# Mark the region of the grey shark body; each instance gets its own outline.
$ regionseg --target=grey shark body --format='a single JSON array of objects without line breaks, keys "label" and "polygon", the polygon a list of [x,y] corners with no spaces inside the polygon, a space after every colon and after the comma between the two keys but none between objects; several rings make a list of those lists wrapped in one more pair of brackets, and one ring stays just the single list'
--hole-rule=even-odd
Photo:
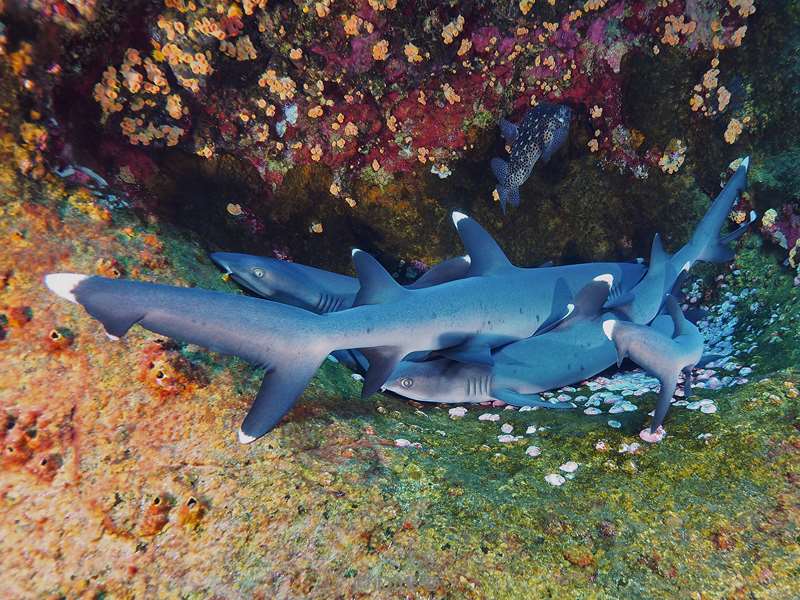
[{"label": "grey shark body", "polygon": [[619,270],[616,265],[577,265],[555,269],[518,269],[511,264],[494,241],[476,222],[457,212],[453,220],[472,260],[466,278],[416,290],[403,289],[369,254],[354,250],[353,257],[361,285],[352,309],[321,315],[280,303],[204,290],[71,274],[48,275],[47,286],[63,297],[76,301],[105,326],[110,335],[119,337],[136,323],[156,333],[239,357],[268,369],[264,380],[240,431],[240,440],[250,442],[271,430],[293,405],[325,357],[334,350],[360,348],[370,361],[362,392],[367,397],[384,383],[401,359],[413,351],[443,351],[449,357],[472,362],[493,362],[490,349],[534,335],[542,326],[566,314],[560,291],[574,294],[602,270]]},{"label": "grey shark body", "polygon": [[491,168],[498,181],[497,190],[502,210],[505,212],[506,204],[510,202],[515,208],[520,202],[519,187],[528,179],[536,162],[541,160],[546,162],[564,144],[568,135],[572,111],[568,106],[543,103],[528,110],[519,126],[502,119],[500,124],[502,133],[507,143],[511,145],[511,152],[508,163],[498,157],[491,160]]},{"label": "grey shark body", "polygon": [[[246,254],[218,252],[210,255],[211,259],[239,285],[265,298],[299,307],[320,314],[342,310],[352,307],[360,286],[357,278],[344,275],[293,262]],[[469,257],[463,256],[446,260],[432,267],[413,283],[405,287],[409,289],[420,289],[463,278],[470,267]]]},{"label": "grey shark body", "polygon": [[[617,358],[616,348],[603,331],[604,322],[624,320],[640,325],[651,323],[659,314],[665,295],[696,261],[727,261],[733,253],[728,244],[741,236],[756,216],[751,214],[750,221],[729,234],[720,237],[720,231],[745,184],[750,158],[746,158],[714,201],[687,244],[671,257],[665,254],[658,239],[654,241],[648,273],[629,293],[622,292],[604,304],[612,310],[595,315],[579,310],[549,332],[510,344],[493,353],[494,365],[488,366],[450,364],[442,359],[425,363],[402,362],[384,388],[400,395],[421,401],[438,402],[475,402],[499,400],[518,405],[540,392],[573,384],[593,376],[612,366]],[[658,318],[658,331],[671,323],[669,319]]]},{"label": "grey shark body", "polygon": [[670,296],[667,301],[667,308],[673,322],[674,331],[671,337],[652,328],[625,322],[610,320],[603,324],[605,334],[615,344],[618,365],[627,357],[658,379],[661,386],[649,434],[656,434],[664,419],[668,410],[677,385],[679,375],[682,371],[685,375],[684,395],[687,399],[691,394],[691,371],[701,360],[704,346],[703,338],[697,327],[685,318],[676,300]]},{"label": "grey shark body", "polygon": [[[573,312],[550,331],[504,346],[493,353],[494,365],[488,366],[450,364],[442,360],[417,363],[403,361],[392,375],[385,389],[415,400],[433,402],[477,402],[500,400],[515,406],[532,405],[554,406],[541,402],[538,393],[580,381],[597,374],[612,365],[616,357],[615,345],[603,334],[604,321],[621,318],[617,312],[604,309],[611,288],[610,279],[601,275],[589,284],[571,301],[574,306]],[[624,307],[644,322],[650,322],[658,313],[666,290],[670,288],[676,276],[657,235],[651,253],[650,268],[642,281],[634,287],[632,306]]]}]

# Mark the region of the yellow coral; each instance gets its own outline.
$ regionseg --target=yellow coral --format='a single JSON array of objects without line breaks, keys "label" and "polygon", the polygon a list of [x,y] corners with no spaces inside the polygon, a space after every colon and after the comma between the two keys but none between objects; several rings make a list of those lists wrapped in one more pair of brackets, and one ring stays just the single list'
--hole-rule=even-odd
[{"label": "yellow coral", "polygon": [[712,68],[705,73],[703,77],[703,86],[707,89],[713,89],[717,87],[718,83],[718,76],[720,72],[719,69]]},{"label": "yellow coral", "polygon": [[461,42],[457,54],[458,56],[462,56],[466,54],[472,47],[472,42],[467,38],[461,39]]},{"label": "yellow coral", "polygon": [[450,105],[460,102],[461,98],[449,84],[446,83],[442,85],[442,89],[446,99]]},{"label": "yellow coral", "polygon": [[724,86],[720,86],[718,90],[717,89],[718,105],[719,111],[724,111],[727,107],[729,103],[731,98],[731,94]]},{"label": "yellow coral", "polygon": [[742,43],[747,30],[747,26],[743,25],[736,30],[733,34],[731,39],[736,47],[740,47]]},{"label": "yellow coral", "polygon": [[734,144],[743,130],[742,123],[737,119],[731,119],[728,125],[724,134],[724,138],[727,143],[730,144]]},{"label": "yellow coral", "polygon": [[659,165],[663,172],[671,174],[676,172],[682,165],[685,159],[685,154],[687,149],[683,142],[679,139],[672,139],[668,145],[659,161]]},{"label": "yellow coral", "polygon": [[179,119],[183,116],[183,112],[181,102],[181,98],[177,94],[173,94],[168,97],[166,107],[167,113],[174,119]]},{"label": "yellow coral", "polygon": [[388,56],[389,43],[386,39],[381,39],[373,45],[372,50],[372,55],[374,60],[379,61],[385,60]]},{"label": "yellow coral", "polygon": [[696,112],[703,106],[704,102],[703,97],[698,94],[694,94],[690,100],[690,106],[692,111]]},{"label": "yellow coral", "polygon": [[519,8],[523,15],[527,15],[528,13],[535,4],[535,0],[519,0]]},{"label": "yellow coral", "polygon": [[323,109],[321,106],[317,105],[308,110],[307,114],[311,118],[317,118],[323,115]]},{"label": "yellow coral", "polygon": [[755,4],[754,0],[729,0],[729,4],[732,8],[737,9],[740,15],[745,18],[752,14],[756,12]]},{"label": "yellow coral", "polygon": [[303,57],[303,53],[302,49],[298,48],[292,48],[290,51],[289,56],[291,60],[299,60]]},{"label": "yellow coral", "polygon": [[459,36],[463,29],[465,21],[463,16],[460,15],[444,27],[441,34],[445,44],[451,44],[455,38]]},{"label": "yellow coral", "polygon": [[220,49],[222,53],[238,61],[255,60],[257,57],[257,53],[248,35],[237,37],[235,45],[227,40],[220,41]]},{"label": "yellow coral", "polygon": [[345,34],[349,36],[356,36],[360,34],[360,28],[364,21],[357,15],[353,14],[348,16],[344,15],[340,15],[343,22],[343,26]]},{"label": "yellow coral", "polygon": [[603,112],[603,108],[597,105],[594,105],[591,109],[590,111],[591,117],[595,118],[599,118],[601,117]]},{"label": "yellow coral", "polygon": [[259,78],[258,85],[261,87],[269,87],[270,92],[278,95],[281,100],[293,99],[296,90],[296,83],[289,77],[284,76],[279,78],[275,70],[269,69]]},{"label": "yellow coral", "polygon": [[412,63],[417,63],[422,62],[423,59],[419,52],[419,48],[413,44],[409,43],[404,46],[404,53],[408,61]]}]

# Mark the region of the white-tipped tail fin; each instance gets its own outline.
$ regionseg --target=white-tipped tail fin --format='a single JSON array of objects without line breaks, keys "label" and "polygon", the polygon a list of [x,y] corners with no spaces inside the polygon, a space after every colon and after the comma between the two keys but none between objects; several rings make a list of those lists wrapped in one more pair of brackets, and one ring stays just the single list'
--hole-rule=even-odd
[{"label": "white-tipped tail fin", "polygon": [[87,275],[72,273],[53,273],[45,276],[44,281],[46,286],[53,292],[59,296],[73,303],[78,303],[74,294],[74,290],[80,282],[88,278]]},{"label": "white-tipped tail fin", "polygon": [[468,218],[467,215],[459,211],[453,211],[451,215],[452,220],[454,225],[457,227],[459,222],[463,220],[464,219]]},{"label": "white-tipped tail fin", "polygon": [[250,444],[258,438],[255,436],[251,436],[243,432],[241,428],[238,431],[238,441],[242,444]]}]

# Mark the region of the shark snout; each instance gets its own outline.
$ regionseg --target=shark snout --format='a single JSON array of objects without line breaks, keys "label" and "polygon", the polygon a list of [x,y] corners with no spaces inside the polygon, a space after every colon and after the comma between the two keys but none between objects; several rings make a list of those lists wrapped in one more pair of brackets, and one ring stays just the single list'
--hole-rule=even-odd
[{"label": "shark snout", "polygon": [[236,255],[230,253],[217,252],[219,253],[211,253],[209,256],[210,260],[215,264],[227,274],[231,274],[233,272],[232,265],[232,258]]}]

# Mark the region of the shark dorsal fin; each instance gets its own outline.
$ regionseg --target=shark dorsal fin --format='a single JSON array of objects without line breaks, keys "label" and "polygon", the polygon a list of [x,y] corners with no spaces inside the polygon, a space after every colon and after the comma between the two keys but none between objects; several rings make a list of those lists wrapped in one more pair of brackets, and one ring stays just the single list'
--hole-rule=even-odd
[{"label": "shark dorsal fin", "polygon": [[687,334],[693,326],[686,318],[681,308],[676,299],[669,294],[666,298],[665,304],[667,311],[672,319],[674,328],[673,338],[678,336]]},{"label": "shark dorsal fin", "polygon": [[497,243],[487,231],[474,220],[462,213],[455,211],[452,215],[453,222],[471,260],[470,268],[468,272],[468,276],[480,276],[504,270],[513,266]]},{"label": "shark dorsal fin", "polygon": [[358,249],[353,249],[352,254],[354,264],[358,277],[361,286],[356,296],[353,306],[358,306],[368,304],[377,304],[389,302],[397,299],[407,292],[386,270],[376,259],[366,252]]},{"label": "shark dorsal fin", "polygon": [[659,235],[657,232],[653,238],[653,242],[651,247],[651,251],[649,268],[653,268],[654,265],[658,266],[664,263],[669,258],[669,254],[665,251]]},{"label": "shark dorsal fin", "polygon": [[575,307],[575,314],[586,317],[598,315],[602,311],[614,282],[614,278],[612,274],[602,274],[594,278],[593,281],[584,286],[577,294],[574,301]]}]

